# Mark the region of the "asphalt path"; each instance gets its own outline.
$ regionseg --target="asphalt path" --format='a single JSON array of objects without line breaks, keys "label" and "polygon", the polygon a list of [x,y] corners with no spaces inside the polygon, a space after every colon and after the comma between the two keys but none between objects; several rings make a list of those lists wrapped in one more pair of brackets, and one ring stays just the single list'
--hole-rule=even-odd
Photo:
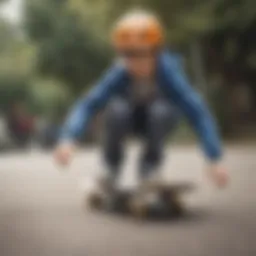
[{"label": "asphalt path", "polygon": [[[184,180],[193,181],[197,186],[197,190],[185,198],[188,211],[187,216],[178,220],[165,220],[138,222],[126,217],[103,214],[95,214],[85,210],[82,203],[83,197],[80,189],[80,184],[84,179],[92,177],[101,168],[99,152],[97,148],[91,148],[80,151],[69,169],[59,169],[53,162],[50,154],[33,150],[29,152],[6,154],[0,156],[0,256],[7,256],[152,256],[202,256],[256,256],[256,146],[229,146],[226,150],[225,164],[230,171],[232,180],[229,187],[224,190],[218,190],[210,184],[205,174],[205,163],[199,151],[193,147],[169,147],[166,153],[166,161],[163,167],[165,178],[174,181]],[[139,148],[135,146],[130,146],[124,170],[123,182],[132,182]]]}]

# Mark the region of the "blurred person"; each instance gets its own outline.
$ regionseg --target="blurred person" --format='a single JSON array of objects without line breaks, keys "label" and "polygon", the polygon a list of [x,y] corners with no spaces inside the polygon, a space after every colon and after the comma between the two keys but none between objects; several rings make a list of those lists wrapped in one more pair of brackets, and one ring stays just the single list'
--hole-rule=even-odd
[{"label": "blurred person", "polygon": [[[208,172],[212,180],[216,185],[221,187],[225,186],[228,180],[228,174],[222,163],[222,147],[215,123],[207,107],[199,95],[190,85],[176,56],[165,48],[164,37],[164,30],[160,22],[152,13],[137,11],[124,16],[115,24],[113,31],[112,42],[117,55],[113,65],[87,96],[81,98],[73,108],[63,128],[60,140],[55,152],[55,160],[64,166],[69,164],[76,147],[76,142],[87,128],[92,117],[102,108],[107,107],[106,116],[105,139],[103,149],[107,175],[103,178],[114,184],[119,174],[123,159],[125,138],[132,133],[140,135],[145,146],[138,163],[139,182],[157,182],[159,178],[159,171],[163,157],[164,144],[169,133],[173,132],[181,114],[186,115],[200,139],[203,149],[208,161]],[[101,185],[100,178],[97,182]]]},{"label": "blurred person", "polygon": [[7,125],[9,133],[15,145],[16,146],[20,148],[27,147],[32,138],[34,130],[34,120],[33,116],[30,115],[27,110],[23,103],[19,102],[15,102],[11,107],[8,114],[7,115]]}]

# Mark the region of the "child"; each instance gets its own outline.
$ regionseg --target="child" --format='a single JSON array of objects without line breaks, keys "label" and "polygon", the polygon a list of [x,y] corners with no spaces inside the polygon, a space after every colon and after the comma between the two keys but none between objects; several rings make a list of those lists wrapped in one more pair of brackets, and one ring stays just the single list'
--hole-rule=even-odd
[{"label": "child", "polygon": [[104,156],[109,180],[114,181],[118,174],[122,163],[124,140],[131,131],[140,134],[146,144],[138,165],[139,176],[143,182],[151,182],[157,180],[158,169],[161,163],[164,144],[168,134],[173,130],[182,112],[188,118],[199,137],[205,154],[208,160],[210,177],[220,187],[226,185],[228,176],[222,165],[222,151],[219,137],[213,119],[201,98],[189,84],[176,57],[166,50],[164,46],[164,31],[158,19],[152,14],[145,12],[134,12],[126,15],[117,22],[113,30],[113,45],[117,55],[115,62],[108,72],[87,96],[78,101],[70,115],[64,127],[60,141],[55,153],[56,161],[66,166],[70,161],[75,148],[75,142],[87,127],[90,120],[96,112],[106,106],[106,137],[104,147]]}]

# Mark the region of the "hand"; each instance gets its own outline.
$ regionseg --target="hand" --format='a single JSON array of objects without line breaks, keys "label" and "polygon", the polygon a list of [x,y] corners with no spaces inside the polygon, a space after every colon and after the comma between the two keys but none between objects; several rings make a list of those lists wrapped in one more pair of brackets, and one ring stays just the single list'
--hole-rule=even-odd
[{"label": "hand", "polygon": [[208,171],[210,178],[215,185],[220,188],[223,188],[227,186],[229,181],[229,176],[227,170],[219,163],[213,163],[209,165]]},{"label": "hand", "polygon": [[75,150],[75,144],[72,142],[65,142],[61,144],[56,147],[54,154],[55,161],[59,164],[63,166],[66,166],[70,164],[71,160]]}]

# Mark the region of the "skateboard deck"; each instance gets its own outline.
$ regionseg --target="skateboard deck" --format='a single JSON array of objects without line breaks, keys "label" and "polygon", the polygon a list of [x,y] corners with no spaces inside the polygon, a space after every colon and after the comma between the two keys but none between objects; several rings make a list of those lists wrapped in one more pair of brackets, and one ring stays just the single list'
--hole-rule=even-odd
[{"label": "skateboard deck", "polygon": [[147,217],[159,215],[174,216],[180,216],[184,213],[185,209],[185,204],[182,199],[184,194],[192,193],[195,188],[195,185],[191,183],[187,182],[179,182],[175,183],[169,183],[149,184],[141,186],[134,190],[128,190],[130,191],[114,188],[110,189],[103,194],[97,194],[91,195],[88,199],[88,204],[91,210],[99,210],[107,212],[128,214],[136,218],[142,219]]}]

